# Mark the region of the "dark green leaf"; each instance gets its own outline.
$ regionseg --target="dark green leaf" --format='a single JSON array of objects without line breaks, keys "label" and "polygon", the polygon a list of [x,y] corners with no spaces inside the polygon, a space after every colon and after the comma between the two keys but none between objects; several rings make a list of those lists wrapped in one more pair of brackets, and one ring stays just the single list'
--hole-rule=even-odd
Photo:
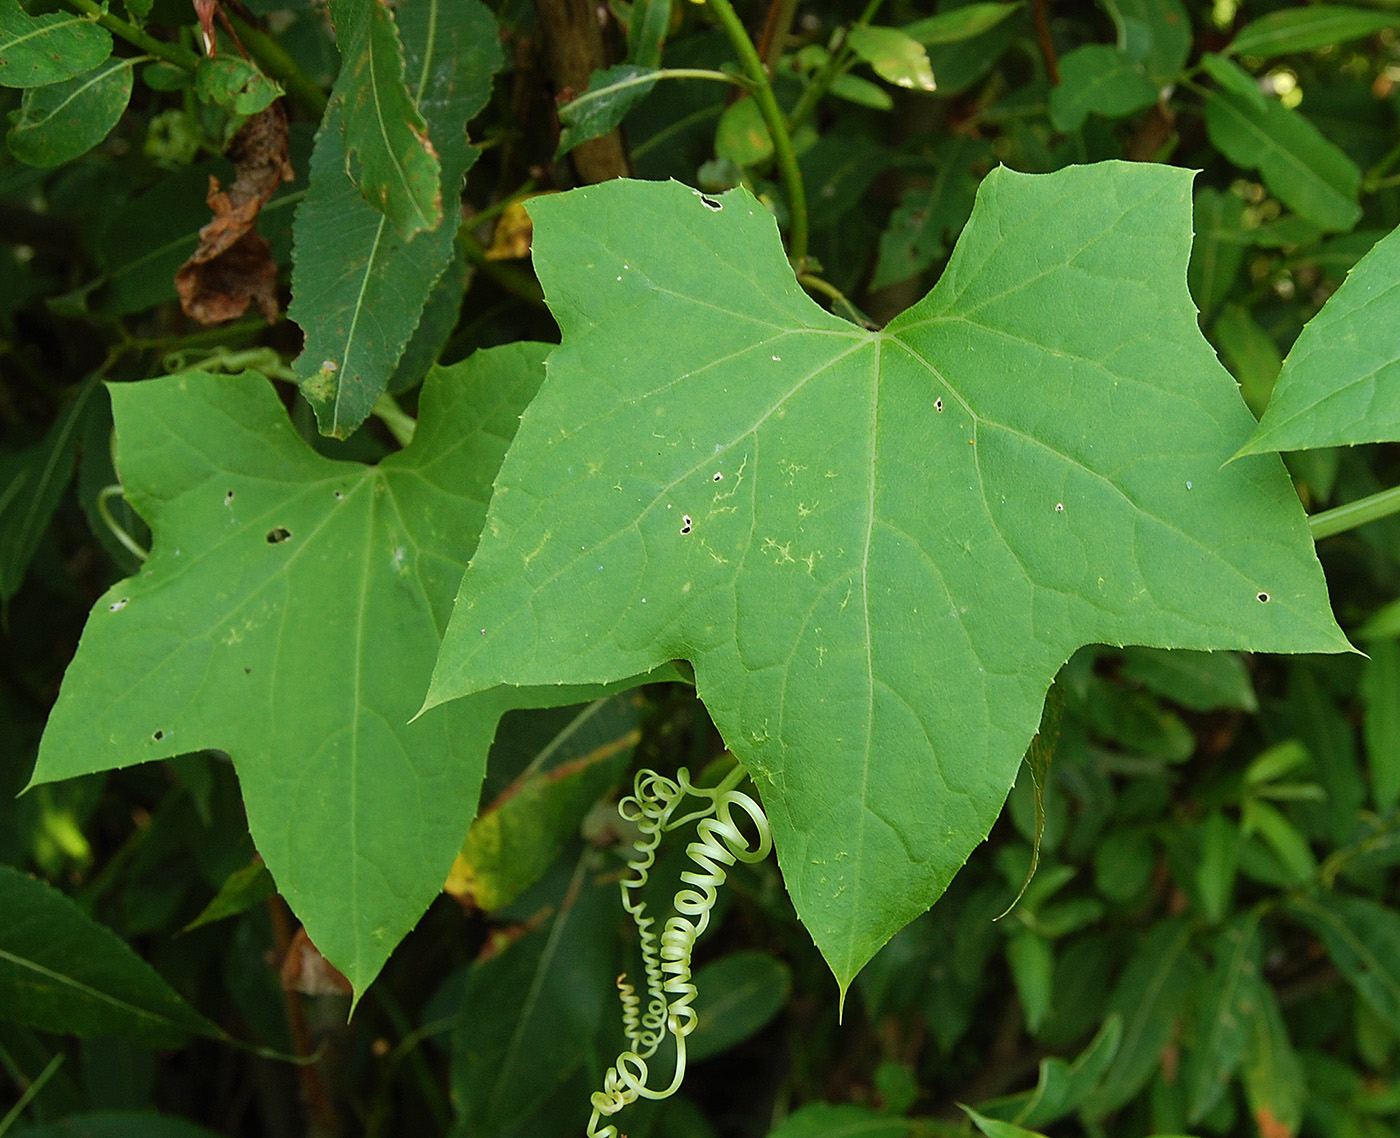
[{"label": "dark green leaf", "polygon": [[1373,640],[1368,646],[1369,654],[1362,680],[1362,694],[1365,712],[1364,728],[1373,802],[1378,812],[1388,814],[1400,800],[1400,645],[1393,639]]},{"label": "dark green leaf", "polygon": [[722,114],[716,133],[715,150],[720,157],[728,159],[741,168],[766,162],[773,154],[773,143],[756,102],[751,96],[744,96],[731,104]]},{"label": "dark green leaf", "polygon": [[[467,977],[460,1018],[452,1034],[451,1085],[459,1110],[459,1132],[466,1138],[486,1138],[507,1132],[593,1055],[596,1036],[605,1008],[615,1012],[616,945],[615,930],[619,906],[616,885],[594,882],[586,868],[594,853],[585,852],[551,923],[527,932],[499,953],[474,965]],[[581,1132],[588,1113],[587,1097],[577,1099],[577,1129]]]},{"label": "dark green leaf", "polygon": [[1020,1001],[1027,1031],[1033,1035],[1037,1034],[1051,1007],[1054,960],[1052,947],[1046,939],[1028,930],[1024,930],[1011,937],[1006,948],[1007,959]]},{"label": "dark green leaf", "polygon": [[1361,173],[1349,157],[1328,140],[1307,118],[1271,99],[1262,107],[1228,89],[1206,94],[1206,124],[1211,141],[1228,159],[1247,169],[1258,169],[1270,190],[1287,205],[1324,229],[1345,231],[1353,227],[1362,214],[1357,201]]},{"label": "dark green leaf", "polygon": [[1223,308],[1211,329],[1212,338],[1219,348],[1222,359],[1239,382],[1242,396],[1255,415],[1262,415],[1269,401],[1283,363],[1282,355],[1275,341],[1261,328],[1248,309],[1231,303]]},{"label": "dark green leaf", "polygon": [[1143,65],[1149,78],[1159,87],[1166,87],[1177,80],[1189,56],[1192,42],[1192,19],[1180,0],[1106,0],[1105,4],[1115,23],[1118,33],[1118,47],[1130,58]]},{"label": "dark green leaf", "polygon": [[1121,1016],[1110,1014],[1080,1055],[1071,1063],[1057,1057],[1042,1059],[1037,1084],[1017,1111],[1013,1121],[1031,1128],[1050,1126],[1075,1110],[1093,1091],[1110,1067],[1120,1045],[1122,1029]]},{"label": "dark green leaf", "polygon": [[91,378],[79,386],[40,443],[0,460],[0,577],[0,601],[8,602],[19,590],[40,541],[73,475],[76,446],[82,434],[97,382]]},{"label": "dark green leaf", "polygon": [[1245,248],[1241,232],[1245,204],[1238,196],[1206,187],[1197,192],[1194,203],[1195,238],[1188,268],[1188,285],[1205,324],[1230,294],[1244,260]]},{"label": "dark green leaf", "polygon": [[964,1104],[961,1108],[979,1132],[989,1138],[1044,1138],[1044,1136],[1016,1124],[985,1116]]},{"label": "dark green leaf", "polygon": [[1302,1119],[1307,1086],[1303,1064],[1294,1050],[1273,990],[1266,984],[1260,984],[1257,991],[1257,1011],[1251,1022],[1249,1049],[1244,1062],[1242,1075],[1249,1108],[1261,1135],[1296,1135]]},{"label": "dark green leaf", "polygon": [[811,1103],[796,1111],[769,1133],[768,1138],[907,1138],[913,1125],[909,1120],[878,1113],[865,1107],[850,1105],[831,1105],[824,1103]]},{"label": "dark green leaf", "polygon": [[[455,224],[449,223],[408,243],[396,234],[388,217],[356,200],[358,193],[346,175],[339,106],[334,100],[317,137],[306,198],[296,212],[291,316],[307,334],[304,349],[294,366],[323,433],[344,438],[365,420],[396,369],[434,287],[454,257]],[[480,153],[466,141],[465,124],[489,98],[492,74],[503,62],[492,16],[480,3],[448,4],[447,0],[407,0],[396,8],[408,52],[410,77],[424,94],[421,106],[441,155],[444,193],[455,203],[463,178]]]},{"label": "dark green leaf", "polygon": [[699,1061],[725,1051],[760,1031],[784,1008],[791,994],[792,978],[788,966],[767,953],[755,950],[746,950],[728,954],[700,968],[693,978],[698,992],[694,1005],[698,1018],[696,1029],[687,1040],[687,1061]]},{"label": "dark green leaf", "polygon": [[1228,1082],[1245,1056],[1254,1019],[1260,1012],[1260,966],[1261,948],[1257,913],[1250,913],[1231,922],[1219,935],[1214,967],[1199,991],[1194,1040],[1186,1064],[1187,1121],[1194,1126],[1209,1114],[1225,1093]]},{"label": "dark green leaf", "polygon": [[56,166],[80,156],[104,140],[120,119],[130,99],[133,83],[131,60],[112,58],[93,69],[67,81],[26,90],[19,111],[11,113],[7,141],[11,154],[22,162],[37,166]]},{"label": "dark green leaf", "polygon": [[1205,915],[1213,924],[1222,921],[1229,910],[1238,864],[1240,836],[1237,826],[1217,810],[1202,822],[1200,859],[1196,868],[1195,881]]},{"label": "dark green leaf", "polygon": [[1175,1021],[1202,972],[1200,962],[1189,950],[1190,929],[1180,921],[1164,921],[1153,927],[1118,982],[1109,1004],[1109,1013],[1122,1016],[1123,1036],[1115,1058],[1099,1087],[1085,1105],[1086,1116],[1096,1119],[1124,1105],[1140,1091],[1160,1065],[1161,1055],[1175,1031]]},{"label": "dark green leaf", "polygon": [[234,54],[200,58],[195,77],[195,92],[199,98],[219,106],[236,115],[248,116],[262,111],[283,94],[282,88],[263,74],[255,65]]},{"label": "dark green leaf", "polygon": [[1307,6],[1280,9],[1250,22],[1238,32],[1227,48],[1229,54],[1268,57],[1312,50],[1372,35],[1377,32],[1400,24],[1400,16],[1377,11],[1327,4],[1312,4]]},{"label": "dark green leaf", "polygon": [[10,1138],[218,1138],[216,1133],[179,1117],[143,1111],[100,1111],[73,1115],[57,1121],[10,1131]]},{"label": "dark green leaf", "polygon": [[647,68],[659,67],[662,59],[662,47],[671,22],[672,12],[671,0],[635,0],[628,29],[628,60],[632,63]]},{"label": "dark green leaf", "polygon": [[1376,244],[1353,268],[1342,285],[1300,334],[1282,368],[1276,390],[1256,433],[1242,453],[1356,444],[1400,438],[1400,229]]},{"label": "dark green leaf", "polygon": [[1263,114],[1266,109],[1266,98],[1255,77],[1246,72],[1226,56],[1207,52],[1202,55],[1201,65],[1203,70],[1223,88],[1241,97]]},{"label": "dark green leaf", "polygon": [[559,116],[563,127],[555,158],[562,156],[581,143],[607,134],[617,127],[629,110],[644,98],[656,85],[658,74],[655,67],[627,63],[593,73],[586,91],[559,107]]},{"label": "dark green leaf", "polygon": [[97,67],[111,54],[112,35],[89,18],[62,11],[30,16],[16,0],[0,0],[0,87],[35,87],[65,81]]},{"label": "dark green leaf", "polygon": [[1157,101],[1157,89],[1140,65],[1118,48],[1102,45],[1086,45],[1070,52],[1059,61],[1061,82],[1050,91],[1049,108],[1050,119],[1058,130],[1067,131],[1080,129],[1090,112],[1110,118],[1121,118],[1151,105]]},{"label": "dark green leaf", "polygon": [[0,963],[0,1017],[56,1033],[83,1035],[118,1035],[139,1039],[157,1047],[179,1044],[196,1034],[219,1035],[218,1029],[197,1013],[113,932],[84,915],[69,898],[49,886],[11,868],[0,865]]},{"label": "dark green leaf", "polygon": [[1298,899],[1290,904],[1289,910],[1318,935],[1333,963],[1357,992],[1377,1014],[1395,1029],[1400,1031],[1400,914],[1369,899],[1325,891],[1318,896]]},{"label": "dark green leaf", "polygon": [[1342,649],[1295,493],[1280,465],[1226,463],[1254,422],[1199,332],[1185,282],[1190,216],[1189,174],[1149,164],[1103,164],[1039,177],[993,171],[937,289],[881,332],[865,332],[822,311],[796,284],[769,212],[742,190],[711,200],[678,184],[614,183],[532,199],[535,265],[565,337],[498,480],[487,533],[462,588],[428,698],[430,705],[500,683],[591,682],[686,657],[722,737],[753,775],[772,819],[787,890],[843,987],[894,931],[930,904],[993,822],[1039,722],[1045,692],[1064,660],[1084,642]]},{"label": "dark green leaf", "polygon": [[[329,7],[343,63],[331,98],[342,108],[338,127],[343,133],[345,170],[369,204],[386,217],[394,235],[406,242],[422,231],[437,230],[444,217],[444,189],[455,194],[456,183],[445,179],[436,148],[452,139],[430,135],[421,102],[428,90],[426,70],[413,89],[406,85],[414,71],[407,66],[395,14],[402,18],[406,4],[391,10],[386,0],[330,0]],[[435,24],[441,0],[416,0],[415,7],[433,9],[428,21]],[[451,99],[450,89],[433,83],[435,97]],[[452,126],[453,135],[466,124],[463,119]]]}]

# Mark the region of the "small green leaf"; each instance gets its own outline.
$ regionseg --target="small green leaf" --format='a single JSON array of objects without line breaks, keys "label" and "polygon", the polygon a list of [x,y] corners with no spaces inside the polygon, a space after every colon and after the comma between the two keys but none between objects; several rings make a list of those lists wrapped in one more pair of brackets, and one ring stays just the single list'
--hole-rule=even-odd
[{"label": "small green leaf", "polygon": [[931,91],[936,89],[935,78],[926,52],[921,42],[900,29],[857,24],[848,31],[847,42],[852,50],[886,81],[904,88]]},{"label": "small green leaf", "polygon": [[1194,1040],[1187,1057],[1185,1077],[1188,1122],[1194,1126],[1210,1113],[1226,1091],[1228,1083],[1247,1052],[1253,1018],[1259,1011],[1261,945],[1257,913],[1250,913],[1231,922],[1219,935],[1215,956],[1215,965],[1199,991]]},{"label": "small green leaf", "polygon": [[1021,7],[1021,3],[975,2],[906,25],[901,29],[906,36],[925,46],[958,43],[975,37],[991,29]]},{"label": "small green leaf", "polygon": [[680,185],[620,181],[532,199],[535,266],[564,337],[498,479],[487,531],[462,587],[428,697],[429,706],[498,684],[598,682],[686,657],[722,737],[752,774],[771,817],[786,886],[843,988],[893,932],[931,904],[994,821],[1040,720],[1046,690],[1066,658],[1083,643],[1344,650],[1296,495],[1281,464],[1226,463],[1254,423],[1199,331],[1185,282],[1191,212],[1188,173],[1158,165],[1110,163],[1037,176],[994,170],[935,291],[877,333],[825,313],[797,286],[770,213],[742,189],[711,199]]},{"label": "small green leaf", "polygon": [[1006,946],[1007,960],[1020,1001],[1027,1031],[1033,1036],[1037,1034],[1051,1008],[1053,992],[1054,954],[1048,940],[1028,930],[1022,930],[1011,937]]},{"label": "small green leaf", "polygon": [[1211,653],[1131,647],[1124,650],[1121,674],[1188,709],[1202,711],[1232,708],[1252,712],[1258,707],[1248,669],[1238,654],[1226,652]]},{"label": "small green leaf", "polygon": [[1059,60],[1061,83],[1050,90],[1049,116],[1056,129],[1066,131],[1080,129],[1090,112],[1109,118],[1121,118],[1152,105],[1157,100],[1158,90],[1141,67],[1118,48],[1105,45],[1085,45],[1070,52]]},{"label": "small green leaf", "polygon": [[1204,819],[1201,828],[1201,853],[1195,876],[1197,889],[1205,915],[1213,924],[1222,921],[1229,910],[1239,860],[1239,832],[1235,824],[1217,810]]},{"label": "small green leaf", "polygon": [[701,967],[693,977],[698,994],[694,1004],[698,1017],[696,1029],[687,1041],[687,1059],[698,1061],[723,1052],[757,1033],[782,1011],[790,996],[792,984],[791,970],[781,961],[763,951],[745,950],[728,954]]},{"label": "small green leaf", "polygon": [[960,1107],[973,1123],[977,1130],[987,1138],[1046,1138],[1042,1134],[1013,1123],[987,1117],[970,1107],[959,1103]]},{"label": "small green leaf", "polygon": [[671,24],[672,12],[672,0],[635,0],[628,28],[628,61],[639,66],[653,68],[661,66],[664,41]]},{"label": "small green leaf", "polygon": [[200,57],[195,76],[195,93],[201,99],[219,106],[236,115],[253,115],[265,109],[284,93],[282,88],[262,73],[254,64],[235,55],[226,54],[213,57]]},{"label": "small green leaf", "polygon": [[55,12],[34,16],[29,15],[16,0],[0,0],[0,87],[33,87],[62,82],[98,67],[112,53],[111,34],[87,17],[64,12]]},{"label": "small green leaf", "polygon": [[1340,287],[1302,331],[1284,363],[1274,393],[1255,434],[1241,453],[1304,449],[1400,439],[1400,229],[1376,244],[1353,268]]},{"label": "small green leaf", "polygon": [[[426,88],[408,89],[405,56],[394,14],[385,0],[331,0],[329,7],[343,63],[331,98],[343,107],[342,125],[348,174],[371,205],[386,216],[395,235],[407,242],[420,232],[437,229],[443,218],[442,168],[419,104]],[[415,0],[416,5],[436,7],[442,0]]]},{"label": "small green leaf", "polygon": [[837,75],[830,84],[829,93],[849,102],[879,110],[890,110],[893,106],[893,100],[888,91],[878,85],[858,76],[847,74]]},{"label": "small green leaf", "polygon": [[1382,30],[1400,25],[1400,16],[1377,11],[1327,4],[1314,4],[1274,11],[1245,25],[1226,48],[1227,54],[1262,57],[1268,57],[1312,50],[1372,35]]},{"label": "small green leaf", "polygon": [[1241,832],[1244,837],[1257,833],[1274,853],[1288,874],[1290,884],[1299,885],[1311,879],[1317,871],[1317,861],[1302,833],[1281,811],[1259,798],[1250,798],[1244,802],[1241,814]]},{"label": "small green leaf", "polygon": [[8,602],[19,590],[39,543],[71,479],[74,468],[75,453],[98,382],[92,378],[79,386],[40,443],[0,460],[0,558],[0,601]]},{"label": "small green leaf", "polygon": [[555,157],[559,158],[583,142],[605,135],[615,129],[629,111],[655,87],[658,77],[657,68],[628,63],[593,72],[586,91],[559,107],[558,113],[563,127]]},{"label": "small green leaf", "polygon": [[1262,114],[1266,111],[1266,98],[1256,79],[1226,56],[1205,52],[1201,60],[1202,68],[1220,87],[1237,95],[1252,105]]},{"label": "small green leaf", "polygon": [[7,141],[11,154],[17,159],[33,166],[56,166],[78,157],[103,141],[119,121],[129,102],[133,86],[132,60],[112,58],[89,71],[67,81],[25,90],[19,111],[11,112]]},{"label": "small green leaf", "polygon": [[773,154],[773,143],[756,102],[751,96],[745,95],[727,107],[722,115],[716,132],[715,149],[718,156],[728,159],[740,167],[753,166],[767,161]]},{"label": "small green leaf", "polygon": [[1326,891],[1316,896],[1297,899],[1287,909],[1319,936],[1331,960],[1355,990],[1392,1029],[1400,1031],[1400,914],[1370,899]]},{"label": "small green leaf", "polygon": [[197,1013],[113,932],[84,915],[68,897],[45,884],[5,865],[0,870],[0,993],[0,1017],[54,1033],[84,1035],[119,1035],[157,1046],[174,1046],[197,1034],[220,1036],[218,1029]]},{"label": "small green leaf", "polygon": [[1211,142],[1228,158],[1241,167],[1260,170],[1266,184],[1279,199],[1306,218],[1329,230],[1346,231],[1353,227],[1362,214],[1357,201],[1361,177],[1355,163],[1300,114],[1271,99],[1261,109],[1255,102],[1228,89],[1206,94],[1206,125]]},{"label": "small green leaf", "polygon": [[[359,193],[346,174],[341,106],[334,99],[316,138],[305,200],[296,211],[290,315],[305,331],[304,351],[293,365],[323,433],[344,438],[363,422],[395,373],[435,287],[454,259],[455,222],[406,242],[395,231],[388,217],[358,199]],[[440,0],[406,0],[397,10],[415,90],[424,92],[420,107],[440,147],[444,193],[453,200],[480,152],[468,143],[464,124],[488,101],[493,74],[503,63],[492,15],[481,3]]]},{"label": "small green leaf", "polygon": [[179,1117],[147,1111],[112,1110],[73,1114],[58,1120],[11,1131],[11,1138],[136,1138],[219,1138],[219,1134]]},{"label": "small green leaf", "polygon": [[1109,1014],[1088,1045],[1072,1063],[1057,1057],[1043,1059],[1040,1064],[1037,1084],[1011,1121],[1032,1128],[1050,1126],[1077,1109],[1093,1091],[1110,1067],[1120,1045],[1122,1033],[1122,1018],[1116,1014]]},{"label": "small green leaf", "polygon": [[1131,59],[1141,64],[1154,84],[1160,89],[1177,81],[1190,53],[1192,42],[1192,24],[1190,16],[1180,0],[1105,0],[1105,5],[1113,19],[1118,32],[1118,47]]},{"label": "small green leaf", "polygon": [[1371,785],[1371,798],[1378,812],[1388,814],[1400,800],[1400,645],[1393,639],[1374,640],[1368,645],[1369,655],[1362,678],[1361,691],[1365,711],[1364,730]]},{"label": "small green leaf", "polygon": [[915,1124],[909,1120],[878,1113],[865,1107],[843,1104],[809,1103],[793,1113],[769,1133],[768,1138],[907,1138]]},{"label": "small green leaf", "polygon": [[188,932],[207,924],[238,915],[274,896],[276,892],[276,886],[271,875],[259,858],[252,863],[230,875],[217,894],[194,919],[186,925],[182,931]]}]

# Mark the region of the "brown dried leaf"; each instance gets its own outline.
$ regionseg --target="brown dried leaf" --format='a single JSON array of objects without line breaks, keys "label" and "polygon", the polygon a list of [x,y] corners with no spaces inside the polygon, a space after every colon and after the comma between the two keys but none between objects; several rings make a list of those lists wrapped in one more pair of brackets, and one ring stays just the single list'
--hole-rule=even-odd
[{"label": "brown dried leaf", "polygon": [[200,246],[176,274],[176,287],[185,314],[206,325],[239,318],[253,301],[270,324],[277,319],[276,268],[270,256],[270,244],[254,229],[260,210],[282,182],[294,179],[287,148],[287,118],[278,102],[249,118],[231,141],[226,154],[235,163],[236,177],[225,191],[212,175],[207,200],[215,218],[200,231]]},{"label": "brown dried leaf", "polygon": [[287,950],[280,969],[281,984],[284,991],[295,991],[310,996],[333,995],[352,995],[352,988],[349,982],[319,951],[311,941],[304,928],[299,928]]},{"label": "brown dried leaf", "polygon": [[193,0],[193,6],[199,22],[204,43],[206,54],[212,58],[215,54],[216,39],[214,25],[214,19],[218,4],[218,0]]}]

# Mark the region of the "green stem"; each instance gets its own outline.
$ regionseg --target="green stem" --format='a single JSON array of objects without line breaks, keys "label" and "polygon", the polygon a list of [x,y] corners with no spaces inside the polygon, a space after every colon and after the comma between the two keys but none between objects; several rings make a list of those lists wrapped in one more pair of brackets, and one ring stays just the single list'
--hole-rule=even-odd
[{"label": "green stem", "polygon": [[392,395],[386,392],[379,396],[374,405],[371,413],[382,421],[401,447],[406,447],[411,443],[416,427],[416,420],[402,409]]},{"label": "green stem", "polygon": [[799,274],[798,279],[799,283],[809,290],[817,292],[831,299],[835,305],[843,310],[847,319],[868,331],[876,330],[876,325],[849,300],[844,293],[834,285],[820,277],[810,274]]},{"label": "green stem", "polygon": [[63,1052],[56,1053],[43,1070],[24,1090],[19,1099],[8,1113],[0,1121],[0,1138],[6,1133],[21,1116],[25,1110],[63,1063],[65,1058]]},{"label": "green stem", "polygon": [[93,19],[96,23],[153,56],[191,73],[196,69],[199,57],[187,48],[162,42],[136,26],[111,14],[93,0],[66,0],[72,8]]},{"label": "green stem", "polygon": [[787,122],[777,102],[765,67],[752,40],[729,0],[707,0],[739,57],[739,61],[753,84],[753,97],[771,137],[780,174],[787,191],[791,226],[789,257],[800,270],[806,263],[808,243],[808,218],[804,185]]},{"label": "green stem", "polygon": [[1395,514],[1400,512],[1400,486],[1376,493],[1350,503],[1312,515],[1309,519],[1309,524],[1314,541],[1328,537]]},{"label": "green stem", "polygon": [[328,100],[326,93],[307,77],[295,60],[270,36],[225,9],[227,15],[239,38],[262,70],[281,85],[293,101],[311,116],[318,119],[324,114]]}]

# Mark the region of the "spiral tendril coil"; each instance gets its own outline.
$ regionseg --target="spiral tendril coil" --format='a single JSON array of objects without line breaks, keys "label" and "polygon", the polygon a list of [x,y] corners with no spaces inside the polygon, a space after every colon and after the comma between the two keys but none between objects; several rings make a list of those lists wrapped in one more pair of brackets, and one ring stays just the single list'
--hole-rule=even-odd
[{"label": "spiral tendril coil", "polygon": [[[639,1098],[662,1099],[674,1094],[683,1081],[686,1064],[686,1039],[697,1026],[690,964],[694,945],[707,926],[721,885],[735,862],[754,863],[764,860],[772,848],[771,830],[760,805],[750,796],[735,789],[746,773],[739,767],[714,788],[695,787],[686,768],[679,769],[674,780],[646,769],[637,773],[632,794],[618,802],[619,814],[639,830],[621,886],[622,904],[637,926],[647,990],[645,1010],[635,988],[622,976],[618,982],[627,1047],[605,1074],[603,1089],[591,1095],[592,1112],[587,1138],[620,1138],[617,1126],[598,1124]],[[685,886],[675,894],[672,913],[658,936],[639,891],[646,885],[663,833],[697,821],[697,837],[685,849],[697,868],[679,874]],[[662,1089],[651,1088],[648,1063],[667,1036],[673,1037],[676,1052],[675,1069],[670,1083]],[[701,807],[677,818],[678,809],[688,795],[701,800]],[[751,841],[735,821],[736,810],[751,822],[756,835]]]}]

